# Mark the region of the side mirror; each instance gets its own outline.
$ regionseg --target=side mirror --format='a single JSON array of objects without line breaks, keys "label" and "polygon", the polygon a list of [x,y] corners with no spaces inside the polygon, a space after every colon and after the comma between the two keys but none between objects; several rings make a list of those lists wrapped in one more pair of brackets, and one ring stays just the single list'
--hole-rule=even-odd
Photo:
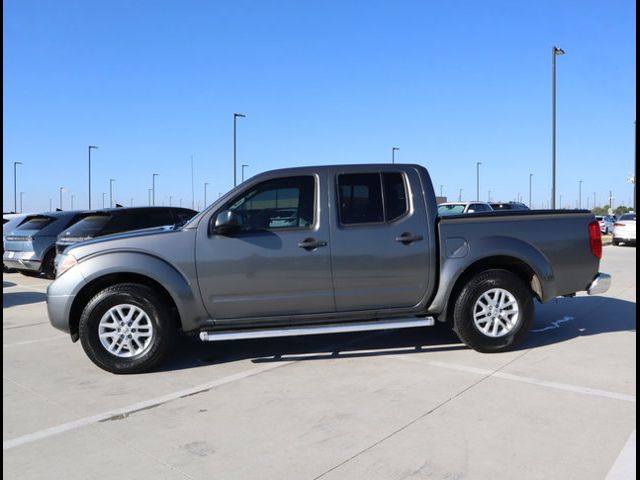
[{"label": "side mirror", "polygon": [[473,209],[469,209],[468,208],[467,213],[475,213],[475,210]]},{"label": "side mirror", "polygon": [[227,235],[240,228],[240,219],[239,215],[235,212],[231,210],[225,210],[216,215],[215,222],[213,228],[213,233],[221,235]]}]

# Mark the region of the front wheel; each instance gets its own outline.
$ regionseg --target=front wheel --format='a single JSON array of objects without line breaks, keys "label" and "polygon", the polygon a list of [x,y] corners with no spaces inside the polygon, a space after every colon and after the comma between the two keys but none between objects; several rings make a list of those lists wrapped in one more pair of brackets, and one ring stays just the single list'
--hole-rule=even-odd
[{"label": "front wheel", "polygon": [[522,279],[510,271],[497,269],[482,272],[472,277],[462,289],[454,305],[453,314],[454,329],[460,339],[471,348],[481,352],[488,353],[505,351],[520,343],[527,336],[534,319],[534,305],[531,291]]},{"label": "front wheel", "polygon": [[164,299],[148,286],[134,283],[123,283],[106,288],[95,295],[89,302],[82,313],[79,325],[79,335],[84,351],[97,366],[112,373],[140,373],[150,370],[162,361],[172,346],[178,333],[172,320],[170,307]]}]

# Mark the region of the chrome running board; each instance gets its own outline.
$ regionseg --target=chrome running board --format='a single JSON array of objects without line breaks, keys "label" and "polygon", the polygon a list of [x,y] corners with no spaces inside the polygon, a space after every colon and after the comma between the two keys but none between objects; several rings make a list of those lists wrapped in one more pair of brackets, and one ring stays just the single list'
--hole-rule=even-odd
[{"label": "chrome running board", "polygon": [[423,318],[413,318],[409,319],[405,318],[390,320],[340,324],[322,325],[300,326],[284,328],[269,328],[248,330],[220,331],[201,331],[199,336],[202,341],[222,341],[263,338],[297,336],[342,333],[394,329],[422,327],[433,326],[435,322],[432,317],[427,317]]}]

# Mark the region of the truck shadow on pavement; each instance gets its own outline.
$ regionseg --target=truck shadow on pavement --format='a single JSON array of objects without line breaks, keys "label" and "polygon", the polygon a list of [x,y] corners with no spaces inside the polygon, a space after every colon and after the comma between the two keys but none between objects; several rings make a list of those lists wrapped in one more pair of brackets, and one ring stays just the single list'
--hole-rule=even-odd
[{"label": "truck shadow on pavement", "polygon": [[23,305],[32,304],[46,301],[46,294],[39,292],[3,292],[3,308],[5,308]]},{"label": "truck shadow on pavement", "polygon": [[[322,360],[463,350],[468,349],[457,337],[448,325],[436,322],[435,327],[383,331],[230,341],[209,343],[200,341],[197,337],[182,337],[170,359],[159,367],[160,372],[193,368],[250,359],[253,363]],[[605,297],[585,297],[556,299],[544,305],[536,304],[536,319],[530,335],[516,350],[533,349],[567,341],[577,337],[623,331],[636,332],[636,306],[634,302]]]}]

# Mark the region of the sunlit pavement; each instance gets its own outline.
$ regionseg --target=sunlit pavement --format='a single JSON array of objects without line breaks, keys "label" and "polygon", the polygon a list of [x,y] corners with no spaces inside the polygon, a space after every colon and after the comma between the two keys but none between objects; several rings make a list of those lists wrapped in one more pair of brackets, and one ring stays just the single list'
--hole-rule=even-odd
[{"label": "sunlit pavement", "polygon": [[143,375],[115,376],[94,367],[77,344],[48,324],[44,302],[47,280],[12,274],[3,274],[3,471],[5,478],[266,479],[394,479],[417,478],[594,479],[635,477],[636,370],[636,247],[606,247],[601,270],[613,274],[613,286],[605,296],[591,297],[585,295],[538,305],[535,328],[520,350],[487,356],[467,349],[443,326],[418,330],[202,344],[185,338],[169,362],[157,371]]}]

